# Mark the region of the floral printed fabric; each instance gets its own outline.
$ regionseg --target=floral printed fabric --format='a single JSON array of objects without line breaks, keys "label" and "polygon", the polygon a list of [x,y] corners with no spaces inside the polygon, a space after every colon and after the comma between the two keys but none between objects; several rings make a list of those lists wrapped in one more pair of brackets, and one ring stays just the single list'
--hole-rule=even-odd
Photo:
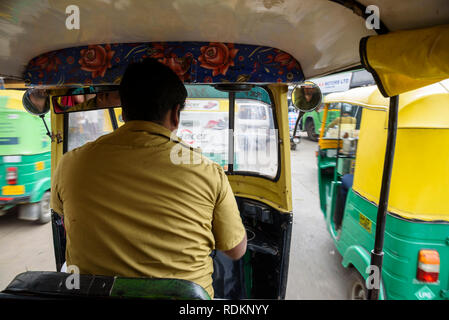
[{"label": "floral printed fabric", "polygon": [[25,81],[30,85],[39,86],[96,85],[119,84],[123,73],[129,63],[139,61],[147,57],[154,58],[170,67],[185,83],[211,83],[232,82],[265,83],[281,82],[292,83],[302,82],[304,78],[299,62],[288,54],[278,49],[259,46],[212,42],[155,42],[147,43],[107,44],[74,47],[45,53],[31,60],[28,65],[24,74]]}]

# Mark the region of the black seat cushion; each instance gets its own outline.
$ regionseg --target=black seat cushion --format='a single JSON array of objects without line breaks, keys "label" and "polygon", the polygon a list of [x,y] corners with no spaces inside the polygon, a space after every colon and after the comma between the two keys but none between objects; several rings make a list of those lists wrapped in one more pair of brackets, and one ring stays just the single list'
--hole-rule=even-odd
[{"label": "black seat cushion", "polygon": [[198,300],[209,300],[210,298],[206,291],[198,284],[186,280],[176,279],[148,278],[137,278],[117,277],[90,275],[79,275],[79,289],[72,289],[65,284],[74,278],[70,273],[38,271],[29,271],[16,276],[3,292],[7,294],[32,296],[39,297],[39,296],[57,298],[85,298],[89,297],[102,298],[110,297],[115,298],[148,299],[166,299],[181,300],[185,299]]}]

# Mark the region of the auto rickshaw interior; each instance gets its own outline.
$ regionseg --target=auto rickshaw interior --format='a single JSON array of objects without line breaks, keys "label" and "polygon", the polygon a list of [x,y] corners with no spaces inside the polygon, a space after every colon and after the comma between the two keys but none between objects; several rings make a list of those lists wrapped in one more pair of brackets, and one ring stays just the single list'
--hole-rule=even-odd
[{"label": "auto rickshaw interior", "polygon": [[[239,175],[257,177],[276,182],[281,174],[280,160],[279,129],[272,92],[269,86],[245,85],[186,85],[189,94],[184,109],[181,114],[177,135],[183,137],[184,142],[195,148],[199,148],[203,154],[222,165],[229,176]],[[233,299],[252,298],[283,298],[285,294],[292,221],[292,215],[264,202],[242,196],[235,196],[248,235],[248,250],[244,257],[237,261],[232,261],[220,252],[213,252],[214,266],[213,283],[216,297]],[[63,96],[57,91],[50,95],[54,113],[63,117],[64,125],[63,152],[69,151],[112,131],[122,125],[120,102],[115,100],[117,88],[109,87],[108,91],[92,87],[66,91]],[[65,260],[65,234],[63,230],[63,223],[58,215],[53,214],[53,219],[57,267],[60,271]],[[114,99],[104,104],[106,94]],[[227,134],[233,130],[235,135]]]},{"label": "auto rickshaw interior", "polygon": [[[93,100],[91,95],[110,92],[111,86],[117,86],[128,63],[150,56],[176,67],[176,72],[188,85],[197,86],[200,90],[192,90],[189,98],[197,99],[186,109],[180,128],[187,144],[204,148],[204,153],[225,167],[250,238],[246,256],[236,263],[222,258],[218,252],[214,257],[216,298],[285,298],[292,220],[290,146],[287,113],[288,83],[298,84],[308,79],[364,66],[373,75],[384,97],[392,97],[372,264],[380,267],[396,132],[398,95],[449,77],[447,70],[447,23],[449,8],[442,0],[395,0],[394,5],[381,0],[364,1],[321,0],[250,1],[216,1],[212,7],[208,1],[166,2],[165,0],[135,1],[124,5],[74,0],[43,3],[37,12],[31,3],[4,0],[0,6],[0,20],[5,27],[0,37],[6,48],[0,56],[0,75],[32,88],[48,91],[51,106],[52,168],[54,168],[63,153],[114,129],[121,125],[119,105]],[[336,175],[346,172],[352,152],[344,154],[345,147],[342,141],[331,137],[321,139],[328,146],[320,149],[338,149],[333,155],[341,160],[336,163],[329,153],[327,167],[325,161],[321,164],[329,182]],[[83,23],[92,27],[80,30],[68,30],[61,24],[67,5],[77,4],[82,7]],[[208,149],[208,137],[215,131],[241,128],[241,140],[238,135],[233,144],[225,139],[217,147]],[[63,230],[54,218],[55,253],[59,272],[63,260]],[[241,160],[264,151],[266,162],[255,164]],[[208,59],[219,50],[229,60],[218,66]],[[7,293],[26,282],[22,276],[7,289]],[[380,9],[381,17],[370,13],[371,4]],[[73,96],[87,95],[85,101],[73,101]],[[197,127],[206,127],[207,135],[195,132]],[[192,92],[204,90],[212,93],[194,96]],[[378,20],[377,27],[370,28],[366,22]],[[98,11],[108,18],[98,23]],[[102,65],[91,59],[100,56],[104,58]],[[426,68],[411,68],[426,63]],[[151,11],[151,23],[145,23]],[[185,42],[189,38],[199,42]],[[35,115],[43,112],[35,108]]]}]

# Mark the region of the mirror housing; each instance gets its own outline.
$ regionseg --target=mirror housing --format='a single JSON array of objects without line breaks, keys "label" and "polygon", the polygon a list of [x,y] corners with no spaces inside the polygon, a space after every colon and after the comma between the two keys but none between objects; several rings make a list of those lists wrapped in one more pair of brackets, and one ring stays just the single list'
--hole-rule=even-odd
[{"label": "mirror housing", "polygon": [[42,116],[49,112],[50,108],[49,97],[48,93],[46,89],[37,89],[31,88],[33,89],[27,89],[23,96],[22,101],[23,106],[28,113],[39,116]]},{"label": "mirror housing", "polygon": [[51,90],[50,93],[55,114],[100,109],[104,109],[116,107],[121,107],[121,101],[118,86],[100,86],[98,87],[76,88],[61,90],[62,89]]},{"label": "mirror housing", "polygon": [[322,95],[319,86],[314,83],[310,81],[308,81],[296,86],[293,90],[291,96],[292,103],[294,107],[298,110],[303,112],[307,112],[315,110],[321,103],[322,99]]}]

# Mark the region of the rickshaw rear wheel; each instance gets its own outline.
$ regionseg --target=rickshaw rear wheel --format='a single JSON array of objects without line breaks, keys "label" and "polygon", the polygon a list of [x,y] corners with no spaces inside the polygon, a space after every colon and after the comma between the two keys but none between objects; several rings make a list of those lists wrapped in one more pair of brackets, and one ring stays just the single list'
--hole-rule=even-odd
[{"label": "rickshaw rear wheel", "polygon": [[291,150],[296,150],[296,144],[293,142],[291,142]]},{"label": "rickshaw rear wheel", "polygon": [[46,191],[43,195],[41,200],[40,203],[39,217],[37,221],[38,223],[43,224],[48,223],[51,219],[50,199],[50,191]]},{"label": "rickshaw rear wheel", "polygon": [[352,278],[352,283],[350,288],[349,299],[352,300],[367,300],[367,290],[365,282],[365,280],[355,268],[353,269]]},{"label": "rickshaw rear wheel", "polygon": [[315,142],[316,142],[319,140],[319,136],[315,131],[315,126],[313,120],[309,118],[306,123],[306,128],[307,134],[309,139]]}]

